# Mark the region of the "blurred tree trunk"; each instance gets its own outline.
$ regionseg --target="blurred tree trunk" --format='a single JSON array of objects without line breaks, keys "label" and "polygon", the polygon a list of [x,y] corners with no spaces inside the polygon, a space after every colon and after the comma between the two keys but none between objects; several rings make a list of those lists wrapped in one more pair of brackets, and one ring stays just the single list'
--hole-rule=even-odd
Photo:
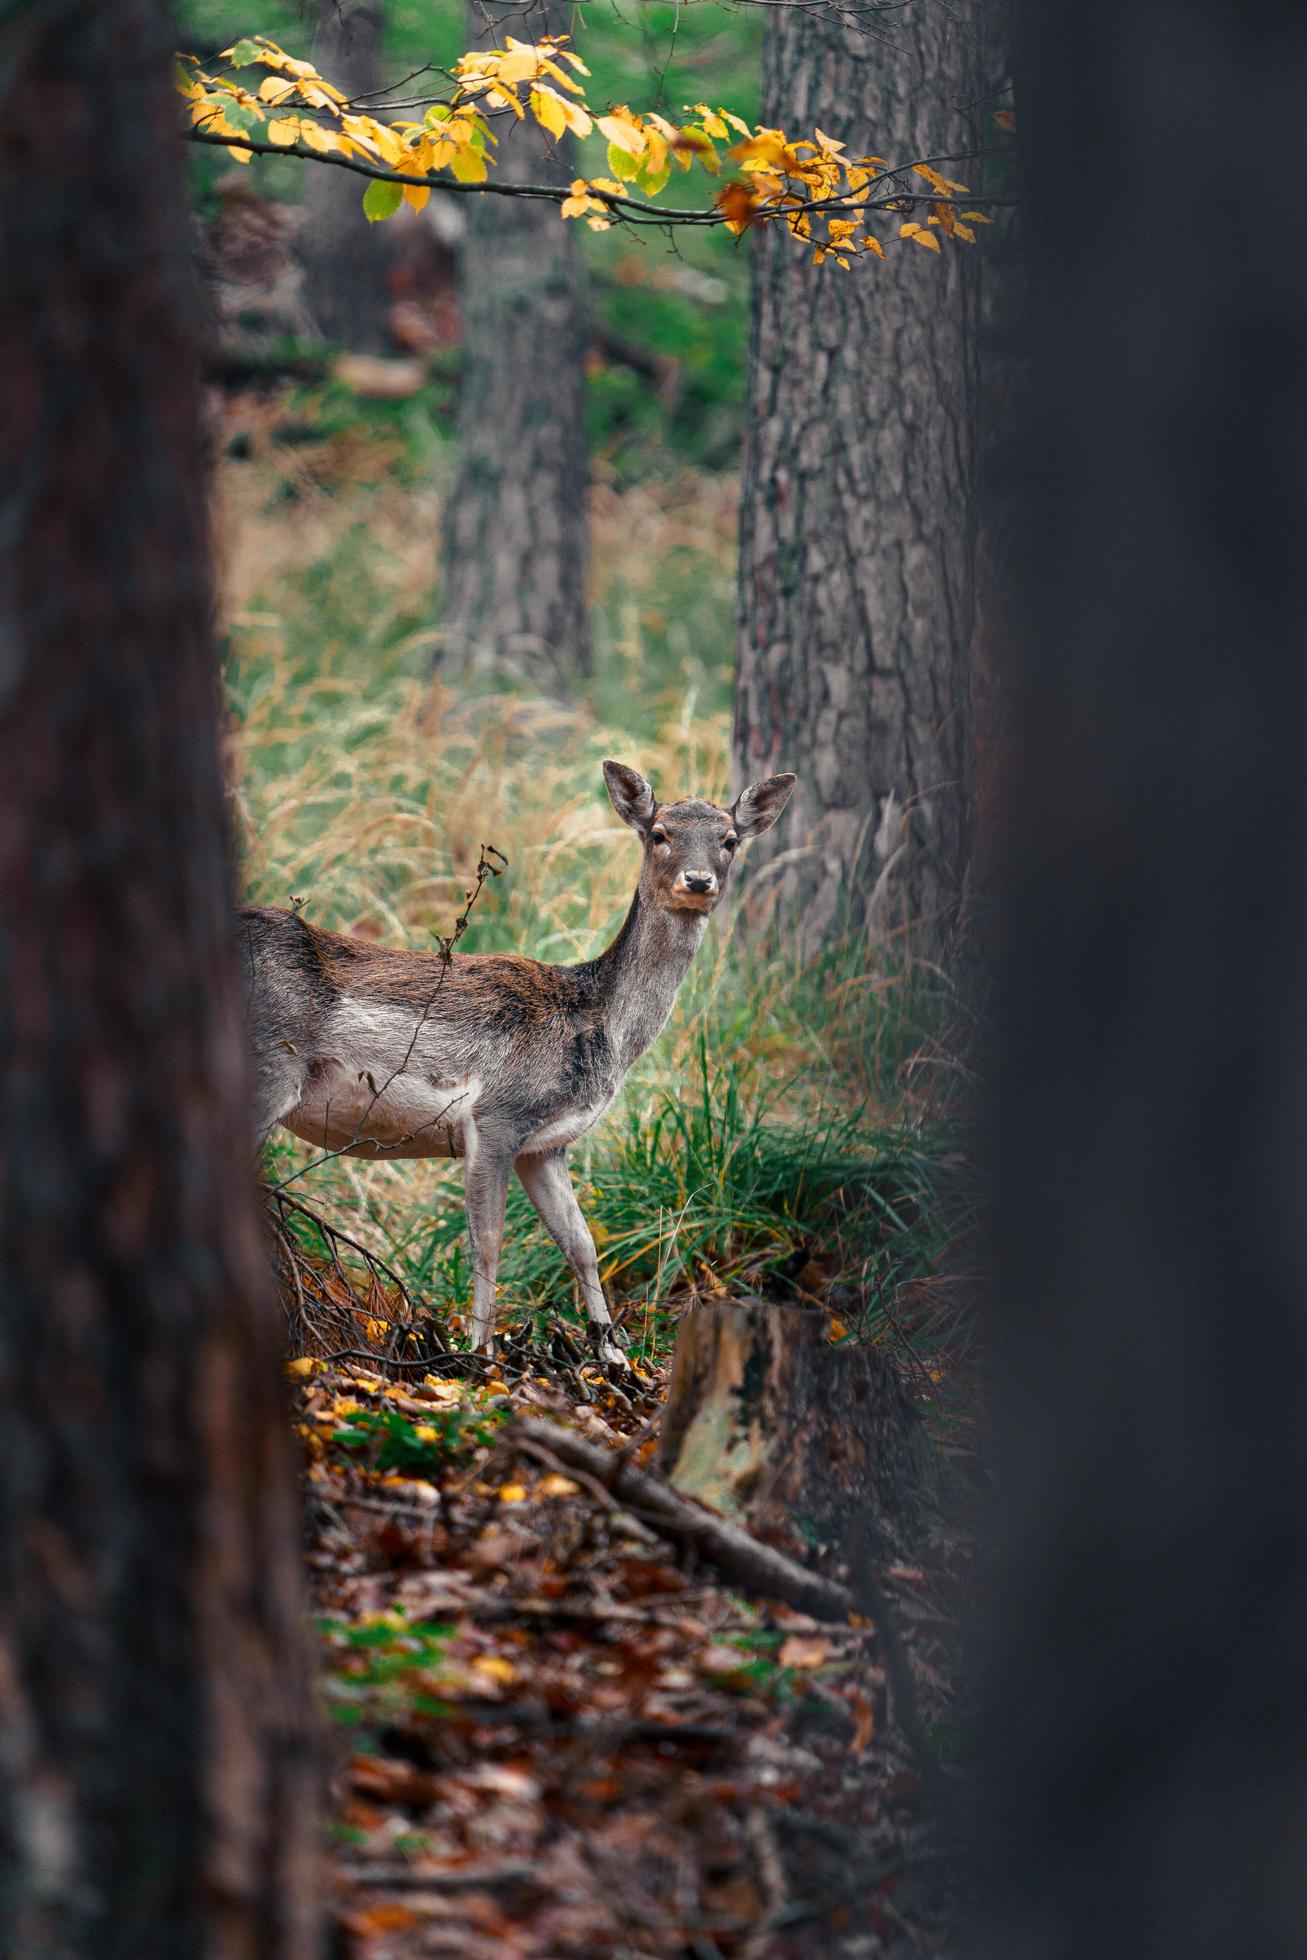
[{"label": "blurred tree trunk", "polygon": [[[774,895],[809,951],[853,927],[880,937],[913,920],[916,949],[933,956],[947,948],[958,911],[966,869],[970,635],[972,626],[974,396],[965,246],[937,255],[895,240],[884,264],[865,258],[849,271],[811,265],[811,253],[777,225],[754,237],[753,312],[741,514],[740,591],[734,750],[741,781],[789,768],[799,776],[790,824],[756,845],[750,883]],[[762,123],[794,132],[818,126],[860,152],[898,163],[967,149],[979,65],[972,10],[913,0],[872,36],[821,11],[785,5],[771,11],[764,61]]]},{"label": "blurred tree trunk", "polygon": [[315,1952],[317,1762],[308,1702],[294,1487],[252,1165],[246,1059],[230,924],[189,250],[166,11],[153,0],[72,0],[0,15],[0,987],[0,1951],[16,1960],[297,1959]]},{"label": "blurred tree trunk", "polygon": [[[471,199],[462,266],[463,354],[458,426],[459,463],[445,518],[441,661],[445,667],[517,671],[562,690],[589,666],[584,360],[587,340],[585,286],[577,235],[552,204],[488,197]],[[524,182],[567,183],[575,174],[572,139],[553,140],[534,121],[500,122],[497,172]],[[572,8],[561,0],[540,0],[525,13],[517,0],[471,0],[468,45],[502,45],[506,33],[525,41],[571,32]]]},{"label": "blurred tree trunk", "polygon": [[[389,299],[384,281],[394,256],[394,232],[385,224],[370,224],[362,210],[363,183],[344,171],[320,168],[308,170],[300,254],[305,271],[304,302],[321,336],[355,351],[382,352],[391,345],[387,325]],[[320,73],[352,97],[376,91],[383,83],[384,0],[321,0],[321,19],[313,42],[313,56]]]},{"label": "blurred tree trunk", "polygon": [[[1307,1619],[1307,1246],[1302,1188],[1307,1125],[1307,268],[1274,198],[1253,197],[1230,157],[1253,156],[1261,183],[1297,181],[1307,60],[1305,10],[1166,0],[1027,0],[1017,71],[1031,289],[1030,541],[1023,572],[1029,608],[1014,696],[1019,845],[1011,870],[1002,994],[994,1381],[1005,1547],[997,1596],[983,1867],[998,1891],[987,1950],[999,1960],[1223,1960],[1234,1954],[1297,1960],[1307,1935],[1307,1703],[1301,1678]],[[1134,224],[1103,190],[1170,186],[1183,157],[1185,206],[1202,220]]]}]

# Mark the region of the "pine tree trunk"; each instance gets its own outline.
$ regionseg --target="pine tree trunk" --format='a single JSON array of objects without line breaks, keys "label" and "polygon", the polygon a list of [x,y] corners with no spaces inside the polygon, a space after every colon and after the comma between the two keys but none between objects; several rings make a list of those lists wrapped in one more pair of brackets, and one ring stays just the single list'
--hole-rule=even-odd
[{"label": "pine tree trunk", "polygon": [[296,1960],[315,1951],[317,1765],[308,1705],[294,1484],[277,1380],[277,1343],[251,1165],[250,1110],[228,900],[189,254],[166,12],[151,0],[71,0],[0,19],[0,1003],[0,1952],[17,1960]]},{"label": "pine tree trunk", "polygon": [[[1217,1960],[1233,1954],[1292,1960],[1307,1931],[1307,1704],[1302,1680],[1307,1603],[1307,1249],[1303,1201],[1307,1000],[1307,261],[1286,242],[1283,207],[1254,195],[1231,157],[1255,157],[1259,184],[1291,183],[1300,171],[1307,22],[1303,9],[1165,0],[1028,0],[1016,76],[1031,290],[1030,530],[1020,591],[1024,643],[1013,686],[1015,829],[1004,923],[993,1378],[1004,1553],[990,1608],[991,1687],[981,1866],[998,1894],[987,1954],[998,1960]],[[1182,158],[1185,206],[1202,220],[1137,226],[1103,188],[1114,184],[1165,201]]]},{"label": "pine tree trunk", "polygon": [[[384,223],[370,224],[362,209],[363,182],[343,171],[326,168],[308,168],[300,256],[305,270],[304,303],[319,333],[328,340],[355,351],[380,352],[389,348],[387,274],[394,257],[394,231]],[[383,82],[384,0],[322,0],[322,17],[312,46],[318,72],[352,97],[376,91]],[[381,113],[381,104],[371,104],[374,113]]]},{"label": "pine tree trunk", "polygon": [[[961,899],[967,852],[968,649],[972,623],[973,403],[966,247],[935,254],[894,239],[884,265],[867,257],[848,271],[811,265],[811,252],[776,225],[754,238],[753,314],[742,501],[734,756],[741,781],[792,768],[799,777],[790,823],[758,844],[749,876],[755,896],[773,896],[809,951],[853,928],[879,938],[913,921],[917,950],[936,956],[948,946]],[[858,152],[900,163],[968,148],[976,52],[970,11],[914,0],[873,36],[840,24],[829,10],[782,6],[771,11],[764,66],[762,122],[792,132],[819,127]]]},{"label": "pine tree trunk", "polygon": [[[487,196],[471,199],[462,278],[464,341],[458,426],[459,465],[445,517],[441,662],[445,668],[519,672],[543,686],[563,689],[590,665],[587,590],[588,531],[584,421],[585,287],[577,237],[552,204]],[[495,125],[501,140],[495,168],[499,176],[525,182],[566,183],[575,175],[572,140],[554,141],[532,121]],[[507,32],[524,41],[571,31],[573,13],[561,0],[542,0],[525,14],[515,0],[474,0],[469,13],[469,45],[501,44]]]}]

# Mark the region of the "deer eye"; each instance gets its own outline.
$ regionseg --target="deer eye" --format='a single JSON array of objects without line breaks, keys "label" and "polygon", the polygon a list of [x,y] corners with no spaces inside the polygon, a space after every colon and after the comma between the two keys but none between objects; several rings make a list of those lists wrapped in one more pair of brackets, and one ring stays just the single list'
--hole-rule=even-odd
[{"label": "deer eye", "polygon": [[664,844],[668,841],[667,836],[665,831],[659,827],[655,827],[651,833],[651,839],[654,844]]},{"label": "deer eye", "polygon": [[738,844],[738,837],[734,835],[730,835],[723,840],[723,848],[729,852],[733,852],[736,848]]}]

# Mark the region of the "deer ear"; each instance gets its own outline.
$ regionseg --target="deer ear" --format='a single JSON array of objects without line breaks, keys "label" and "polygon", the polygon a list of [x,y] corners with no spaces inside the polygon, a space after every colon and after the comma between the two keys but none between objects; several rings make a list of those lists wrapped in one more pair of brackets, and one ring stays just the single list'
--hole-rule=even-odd
[{"label": "deer ear", "polygon": [[610,799],[617,814],[625,822],[640,831],[652,821],[657,804],[650,784],[633,769],[612,760],[605,760],[602,767]]},{"label": "deer ear", "polygon": [[737,798],[730,811],[737,830],[743,836],[756,835],[770,828],[783,812],[794,788],[797,778],[793,773],[784,773],[746,787]]}]

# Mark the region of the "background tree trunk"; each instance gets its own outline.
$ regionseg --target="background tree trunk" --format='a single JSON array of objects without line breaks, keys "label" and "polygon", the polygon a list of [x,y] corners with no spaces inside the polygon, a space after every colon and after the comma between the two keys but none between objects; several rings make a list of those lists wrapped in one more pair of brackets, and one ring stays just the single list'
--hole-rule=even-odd
[{"label": "background tree trunk", "polygon": [[0,21],[0,1062],[0,1951],[18,1960],[306,1957],[315,1950],[317,1764],[305,1684],[305,1641],[292,1470],[277,1381],[277,1341],[253,1182],[245,1044],[234,969],[219,768],[189,251],[166,12],[152,0],[70,0]]},{"label": "background tree trunk", "polygon": [[[521,671],[546,686],[563,687],[589,666],[584,361],[587,335],[585,289],[578,239],[551,204],[487,197],[471,199],[462,258],[463,357],[458,423],[459,463],[445,518],[441,660],[445,667]],[[499,122],[498,173],[525,182],[570,182],[575,173],[571,138],[556,143],[533,121]],[[469,45],[502,45],[505,33],[525,41],[571,32],[572,10],[561,0],[541,0],[524,14],[518,0],[473,0],[469,14]]]},{"label": "background tree trunk", "polygon": [[[305,270],[304,301],[321,336],[355,351],[380,352],[389,348],[387,274],[394,257],[394,233],[385,223],[369,224],[362,210],[363,182],[342,171],[317,167],[306,172],[305,212],[299,253]],[[313,56],[320,73],[352,97],[379,89],[384,79],[382,50],[385,10],[383,0],[321,0],[321,18],[313,44]]]},{"label": "background tree trunk", "polygon": [[[988,1950],[1003,1960],[1200,1959],[1301,1954],[1307,1925],[1307,1701],[1301,1689],[1307,1589],[1307,1262],[1302,1186],[1307,1102],[1307,552],[1307,270],[1273,198],[1253,197],[1230,157],[1255,157],[1259,184],[1291,180],[1300,163],[1307,38],[1304,10],[1171,0],[1028,0],[1016,71],[1032,287],[1029,608],[1014,698],[1019,848],[1011,873],[1002,1008],[995,1436],[1007,1505],[995,1631],[984,1864],[999,1892]],[[1190,222],[1131,223],[1104,187],[1171,185],[1180,158]]]},{"label": "background tree trunk", "polygon": [[[795,919],[807,951],[853,927],[879,936],[914,919],[918,949],[935,955],[947,945],[959,904],[967,852],[968,651],[972,620],[974,406],[964,247],[938,255],[895,241],[886,262],[816,268],[786,230],[769,226],[754,241],[753,314],[741,512],[740,593],[734,747],[740,781],[791,768],[799,777],[790,824],[758,844],[749,877]],[[818,126],[859,152],[902,162],[968,148],[978,60],[971,11],[915,0],[873,36],[837,22],[828,12],[787,6],[771,10],[764,62],[762,122],[792,131]]]}]

